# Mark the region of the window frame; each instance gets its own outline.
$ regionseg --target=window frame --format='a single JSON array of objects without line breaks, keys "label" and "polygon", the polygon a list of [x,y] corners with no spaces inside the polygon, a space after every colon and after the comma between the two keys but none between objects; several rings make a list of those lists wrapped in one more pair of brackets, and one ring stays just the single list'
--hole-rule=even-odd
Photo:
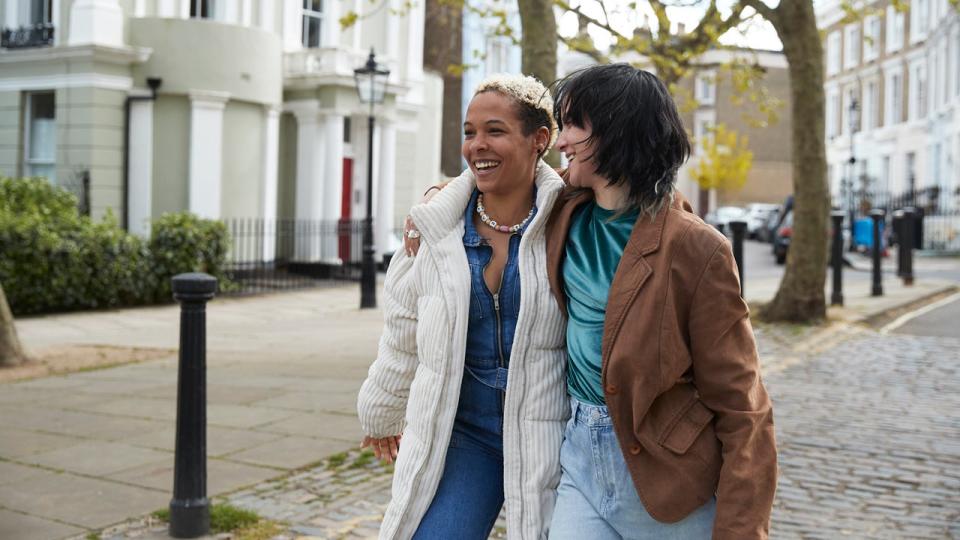
[{"label": "window frame", "polygon": [[[56,156],[57,152],[56,127],[56,93],[54,89],[24,92],[23,133],[22,166],[23,176],[28,177],[37,176],[32,169],[36,166],[49,166],[51,170],[51,177],[46,178],[51,183],[56,185]],[[34,111],[33,102],[37,95],[51,95],[53,100],[53,135],[54,139],[52,156],[48,160],[38,159],[31,156],[33,148],[32,140],[33,134]]]},{"label": "window frame", "polygon": [[857,67],[860,63],[860,47],[862,39],[862,34],[859,24],[854,23],[846,26],[843,31],[844,35],[843,42],[843,69],[845,70]]},{"label": "window frame", "polygon": [[[319,48],[323,46],[325,14],[324,11],[324,0],[321,0],[320,5],[321,11],[317,11],[307,6],[313,3],[312,0],[302,0],[300,13],[301,17],[301,46],[306,49],[315,48]],[[317,22],[316,45],[310,44],[310,35],[307,24],[308,20]]]}]

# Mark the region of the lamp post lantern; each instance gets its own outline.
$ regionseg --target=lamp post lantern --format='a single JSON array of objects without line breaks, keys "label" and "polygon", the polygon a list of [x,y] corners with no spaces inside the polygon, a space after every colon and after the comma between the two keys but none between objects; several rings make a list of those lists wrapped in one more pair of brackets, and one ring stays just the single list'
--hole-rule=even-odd
[{"label": "lamp post lantern", "polygon": [[376,268],[374,260],[375,249],[374,244],[372,215],[373,175],[373,142],[375,122],[374,113],[374,104],[383,103],[387,81],[390,71],[383,66],[377,64],[374,52],[372,48],[365,65],[354,70],[355,81],[360,101],[369,104],[368,129],[368,155],[366,205],[366,215],[363,225],[363,257],[361,271],[361,308],[376,308]]},{"label": "lamp post lantern", "polygon": [[854,151],[854,136],[856,129],[859,124],[859,112],[857,98],[852,98],[849,107],[850,150],[849,165],[849,171],[847,184],[849,229],[850,238],[849,251],[856,251],[856,245],[854,233],[855,229],[856,211],[855,182],[855,169],[856,159]]}]

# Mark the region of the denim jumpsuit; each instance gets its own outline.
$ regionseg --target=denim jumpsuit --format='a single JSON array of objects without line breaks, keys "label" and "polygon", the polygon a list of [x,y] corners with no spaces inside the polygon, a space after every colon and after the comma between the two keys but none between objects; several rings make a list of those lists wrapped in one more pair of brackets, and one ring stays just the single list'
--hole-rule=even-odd
[{"label": "denim jumpsuit", "polygon": [[[518,263],[519,243],[528,223],[510,238],[507,258],[498,295],[491,293],[484,280],[483,271],[492,258],[492,249],[481,236],[472,220],[479,192],[475,190],[465,212],[463,242],[471,273],[471,296],[464,371],[456,417],[446,457],[444,471],[432,502],[420,523],[414,539],[486,539],[492,529],[504,501],[503,476],[503,411],[510,356],[520,306],[520,281]],[[490,231],[486,234],[503,234]]]}]

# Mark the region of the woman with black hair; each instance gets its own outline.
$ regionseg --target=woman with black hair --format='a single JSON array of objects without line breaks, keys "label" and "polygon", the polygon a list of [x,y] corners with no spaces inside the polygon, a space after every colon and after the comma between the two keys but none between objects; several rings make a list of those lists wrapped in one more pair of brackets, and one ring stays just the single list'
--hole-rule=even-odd
[{"label": "woman with black hair", "polygon": [[756,348],[730,245],[725,238],[697,217],[674,187],[677,171],[691,149],[674,101],[658,77],[623,63],[586,68],[556,84],[555,113],[561,132],[556,146],[570,161],[564,178],[570,187],[548,222],[547,261],[552,291],[567,316],[568,388],[572,408],[560,454],[562,475],[550,535],[551,539],[698,538],[766,539],[777,471],[771,403],[761,381]]},{"label": "woman with black hair", "polygon": [[[776,483],[777,465],[771,402],[760,379],[759,362],[747,307],[742,298],[732,250],[725,238],[697,217],[675,187],[677,170],[690,154],[690,145],[674,101],[657,76],[623,63],[586,68],[556,83],[554,112],[561,132],[556,145],[570,162],[563,176],[567,185],[547,224],[547,272],[554,296],[566,316],[567,384],[571,410],[560,452],[561,477],[550,530],[550,539],[766,539]],[[408,253],[415,254],[419,243],[405,240]]]}]

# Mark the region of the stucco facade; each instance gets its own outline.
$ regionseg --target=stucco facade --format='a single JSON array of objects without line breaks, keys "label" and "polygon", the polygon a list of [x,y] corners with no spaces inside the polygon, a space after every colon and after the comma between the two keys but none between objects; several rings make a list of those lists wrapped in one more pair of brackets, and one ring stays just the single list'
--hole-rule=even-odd
[{"label": "stucco facade", "polygon": [[944,195],[940,204],[955,205],[960,182],[960,13],[945,0],[915,0],[905,4],[907,9],[901,12],[886,0],[859,3],[865,16],[860,20],[846,23],[839,1],[831,0],[818,8],[818,24],[824,37],[827,153],[830,184],[836,201],[844,199],[849,190],[897,194],[937,186]]},{"label": "stucco facade", "polygon": [[[407,209],[419,198],[421,187],[438,180],[440,123],[436,97],[443,93],[440,77],[423,71],[423,4],[402,7],[400,0],[388,0],[390,9],[367,14],[368,4],[317,0],[0,0],[0,23],[5,29],[28,28],[5,36],[0,55],[0,174],[45,176],[67,187],[83,172],[89,172],[92,213],[97,218],[110,210],[133,231],[146,234],[150,221],[165,212],[189,210],[208,218],[300,219],[332,222],[364,218],[367,195],[373,198],[377,252],[388,253],[399,243],[397,233]],[[385,101],[375,107],[373,194],[366,193],[369,107],[359,101],[352,71],[364,64],[372,47],[390,72]],[[342,29],[339,20],[348,5],[362,15],[353,27]],[[149,78],[160,78],[156,99],[150,99]],[[336,253],[316,254],[325,261],[336,261]]]}]

